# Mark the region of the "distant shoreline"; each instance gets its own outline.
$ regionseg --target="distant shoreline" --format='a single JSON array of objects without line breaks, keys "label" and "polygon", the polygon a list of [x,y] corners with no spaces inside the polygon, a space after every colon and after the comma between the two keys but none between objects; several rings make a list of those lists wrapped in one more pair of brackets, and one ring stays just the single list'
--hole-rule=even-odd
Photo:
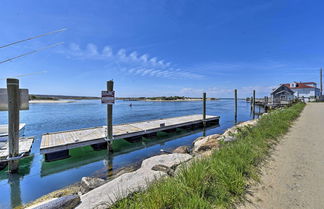
[{"label": "distant shoreline", "polygon": [[30,100],[29,103],[32,104],[47,103],[73,103],[78,101],[75,100],[53,100],[47,99],[49,100],[43,99],[41,100]]}]

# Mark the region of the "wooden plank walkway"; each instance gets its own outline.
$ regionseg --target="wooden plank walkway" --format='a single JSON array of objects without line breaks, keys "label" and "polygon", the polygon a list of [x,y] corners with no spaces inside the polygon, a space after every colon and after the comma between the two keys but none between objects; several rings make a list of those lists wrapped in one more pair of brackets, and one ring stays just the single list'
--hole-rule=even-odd
[{"label": "wooden plank walkway", "polygon": [[[0,137],[8,136],[8,124],[1,124],[0,127]],[[26,124],[24,123],[20,123],[19,125],[19,129],[21,132],[22,128],[23,130]]]},{"label": "wooden plank walkway", "polygon": [[[106,126],[83,129],[67,131],[52,133],[43,134],[40,148],[41,154],[45,154],[57,152],[67,150],[74,148],[96,144],[99,144],[105,142],[106,130]],[[201,113],[198,115],[193,115],[178,117],[146,121],[127,124],[113,125],[113,140],[124,138],[137,137],[144,136],[142,135],[183,127],[197,124],[201,124],[203,122]],[[219,116],[211,116],[207,115],[206,118],[206,122],[219,123]]]},{"label": "wooden plank walkway", "polygon": [[[30,137],[26,138],[20,138],[19,141],[19,155],[23,155],[24,156],[28,155],[31,149],[34,139],[34,137]],[[6,159],[8,157],[9,153],[8,143],[6,142],[5,141],[5,145],[0,148],[0,161]]]}]

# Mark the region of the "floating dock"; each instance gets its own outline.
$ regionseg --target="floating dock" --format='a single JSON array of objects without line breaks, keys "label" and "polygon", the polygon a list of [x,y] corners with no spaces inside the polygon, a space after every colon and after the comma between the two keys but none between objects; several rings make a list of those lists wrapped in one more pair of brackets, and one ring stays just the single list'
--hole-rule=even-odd
[{"label": "floating dock", "polygon": [[[8,136],[8,124],[4,124],[0,125],[0,137],[3,137]],[[19,131],[22,131],[24,129],[26,124],[24,123],[20,123],[19,126]]]},{"label": "floating dock", "polygon": [[[34,139],[34,137],[30,137],[26,138],[20,138],[19,141],[19,152],[18,156],[22,157],[25,156],[29,155]],[[8,158],[9,152],[8,144],[6,141],[3,147],[2,145],[0,148],[0,162],[7,161],[7,156]]]},{"label": "floating dock", "polygon": [[[61,159],[68,157],[68,150],[74,148],[92,145],[94,149],[101,146],[107,147],[105,139],[106,135],[106,126],[75,130],[51,133],[43,134],[40,149],[41,154],[45,154],[45,160],[49,161]],[[197,115],[193,115],[169,118],[127,124],[113,125],[113,140],[121,139],[132,140],[137,140],[142,137],[148,137],[156,135],[159,131],[171,132],[176,131],[176,128],[193,128],[202,127],[204,122],[207,125],[215,125],[219,124],[219,116],[213,116],[207,115],[205,122],[202,118],[202,114]]]}]

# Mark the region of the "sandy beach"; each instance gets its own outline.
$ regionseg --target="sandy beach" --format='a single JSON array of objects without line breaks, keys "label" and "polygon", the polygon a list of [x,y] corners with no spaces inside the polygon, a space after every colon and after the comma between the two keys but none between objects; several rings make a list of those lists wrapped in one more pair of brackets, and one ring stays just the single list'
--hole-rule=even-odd
[{"label": "sandy beach", "polygon": [[30,104],[45,103],[72,103],[77,101],[75,100],[30,100],[29,102]]}]

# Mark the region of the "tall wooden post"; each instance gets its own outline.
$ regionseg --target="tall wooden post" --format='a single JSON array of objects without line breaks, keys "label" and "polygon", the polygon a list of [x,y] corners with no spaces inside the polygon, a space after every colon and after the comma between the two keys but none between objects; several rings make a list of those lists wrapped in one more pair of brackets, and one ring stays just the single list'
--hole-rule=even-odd
[{"label": "tall wooden post", "polygon": [[206,92],[204,92],[203,95],[203,123],[205,127],[206,124]]},{"label": "tall wooden post", "polygon": [[[112,115],[113,109],[113,105],[111,104],[107,104],[107,139],[108,137],[107,148],[110,153],[112,150],[112,143],[113,131],[112,122],[113,118]],[[111,80],[109,81],[107,81],[107,91],[113,91],[113,81]]]},{"label": "tall wooden post", "polygon": [[234,92],[234,111],[235,123],[237,123],[237,89],[235,89]]},{"label": "tall wooden post", "polygon": [[253,119],[255,116],[255,107],[256,101],[255,94],[255,90],[253,90]]},{"label": "tall wooden post", "polygon": [[[19,108],[20,104],[19,81],[18,79],[12,79],[8,78],[7,81],[8,103],[8,119],[9,123],[8,127],[9,147],[9,158],[17,157],[19,153]],[[18,172],[19,161],[17,160],[10,160],[8,163],[9,172],[14,173]]]}]

